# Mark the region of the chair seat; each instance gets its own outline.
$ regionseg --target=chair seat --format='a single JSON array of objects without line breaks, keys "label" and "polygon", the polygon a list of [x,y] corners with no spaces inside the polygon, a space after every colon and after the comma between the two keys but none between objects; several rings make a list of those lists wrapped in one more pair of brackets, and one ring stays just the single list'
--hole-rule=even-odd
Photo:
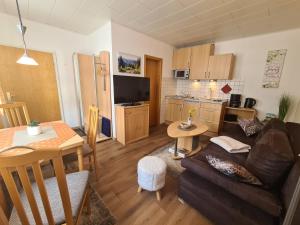
[{"label": "chair seat", "polygon": [[[67,183],[70,196],[73,217],[76,217],[80,209],[81,204],[88,184],[89,172],[87,171],[83,171],[79,172],[73,173],[66,175]],[[55,177],[44,180],[52,212],[54,218],[55,224],[61,224],[65,222],[65,217],[62,203],[56,177]],[[40,213],[43,224],[48,224],[48,222],[44,209],[42,201],[40,196],[38,187],[36,183],[32,183],[32,188],[37,204],[38,208],[40,209]],[[31,211],[30,206],[25,193],[23,189],[20,192],[20,197],[26,213],[30,224],[35,224],[35,221]],[[9,223],[11,225],[23,225],[20,221],[19,217],[15,208],[13,208],[10,218]]]},{"label": "chair seat", "polygon": [[[63,161],[65,164],[75,161],[79,160],[78,159],[77,153],[73,153],[63,156]],[[83,157],[85,157],[92,154],[93,153],[93,149],[86,143],[85,143],[82,148]]]}]

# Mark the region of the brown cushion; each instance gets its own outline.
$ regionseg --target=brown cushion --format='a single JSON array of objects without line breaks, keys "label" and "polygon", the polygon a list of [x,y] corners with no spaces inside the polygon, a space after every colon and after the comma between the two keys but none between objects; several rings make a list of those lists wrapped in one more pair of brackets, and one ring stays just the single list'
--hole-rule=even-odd
[{"label": "brown cushion", "polygon": [[181,161],[182,166],[191,172],[199,176],[201,182],[201,178],[205,179],[224,189],[226,191],[248,203],[266,212],[271,215],[276,216],[281,215],[282,206],[278,196],[275,194],[269,191],[256,186],[246,184],[235,181],[223,175],[214,169],[205,161],[199,159],[193,158],[186,158]]},{"label": "brown cushion", "polygon": [[269,129],[260,139],[252,149],[249,154],[245,165],[247,169],[259,178],[268,188],[272,188],[281,183],[283,177],[288,171],[292,165],[294,161],[294,155],[290,145],[289,140],[286,134],[279,130],[273,129]]},{"label": "brown cushion", "polygon": [[271,119],[265,126],[264,126],[259,134],[256,139],[256,142],[260,140],[265,134],[268,130],[273,129],[281,131],[287,134],[288,136],[288,131],[284,122],[276,118]]}]

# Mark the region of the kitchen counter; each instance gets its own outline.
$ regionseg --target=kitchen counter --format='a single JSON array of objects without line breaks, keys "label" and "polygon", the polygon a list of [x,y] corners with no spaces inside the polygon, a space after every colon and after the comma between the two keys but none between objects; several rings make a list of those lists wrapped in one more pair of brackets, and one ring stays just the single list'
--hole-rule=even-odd
[{"label": "kitchen counter", "polygon": [[229,100],[219,99],[212,99],[200,98],[192,97],[188,97],[177,95],[169,95],[165,96],[165,98],[170,99],[175,99],[182,100],[188,102],[200,102],[198,103],[204,102],[218,104],[222,104],[228,101]]}]

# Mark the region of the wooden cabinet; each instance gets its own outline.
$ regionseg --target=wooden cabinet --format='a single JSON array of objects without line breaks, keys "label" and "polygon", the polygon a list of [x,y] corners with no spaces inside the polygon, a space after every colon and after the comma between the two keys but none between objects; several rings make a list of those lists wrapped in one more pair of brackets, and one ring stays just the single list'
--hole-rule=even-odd
[{"label": "wooden cabinet", "polygon": [[180,120],[185,121],[188,119],[189,113],[188,113],[190,109],[194,109],[195,111],[193,115],[193,121],[197,122],[201,122],[205,124],[209,127],[208,131],[218,133],[223,123],[224,111],[225,103],[219,103],[201,102],[185,100],[171,99],[167,99],[166,112],[165,120],[167,124],[168,123],[178,121]]},{"label": "wooden cabinet", "polygon": [[213,55],[214,53],[214,44],[207,44],[203,45],[199,45],[191,47],[175,49],[173,56],[173,67],[172,65],[173,70],[190,69],[190,73],[189,78],[191,80],[226,80],[232,79],[232,75],[234,63],[234,55],[230,53],[230,54]]},{"label": "wooden cabinet", "polygon": [[149,136],[149,107],[148,103],[143,105],[137,106],[130,106],[126,107],[119,105],[116,106],[116,126],[117,140],[124,145],[139,140],[148,136]]},{"label": "wooden cabinet", "polygon": [[189,69],[190,67],[191,49],[192,48],[178,48],[180,49],[175,49],[173,53],[173,64],[172,66],[173,70],[178,70]]},{"label": "wooden cabinet", "polygon": [[208,72],[206,78],[207,79],[217,79],[215,80],[222,79],[227,80],[232,79],[233,66],[234,62],[234,55],[232,54],[224,54],[222,55],[216,55],[210,56],[209,61],[208,68]]},{"label": "wooden cabinet", "polygon": [[224,104],[207,103],[205,102],[206,103],[201,103],[200,106],[199,120],[207,125],[209,129],[208,130],[208,131],[218,133],[222,124],[224,108]]},{"label": "wooden cabinet", "polygon": [[177,99],[167,99],[166,109],[165,114],[165,120],[167,123],[175,121],[177,121],[181,120],[182,116],[183,102],[183,100]]},{"label": "wooden cabinet", "polygon": [[206,45],[201,45],[195,46],[191,48],[191,56],[190,71],[190,75],[189,79],[194,80],[207,79],[207,74],[210,56],[212,56],[214,52],[214,44],[204,44]]}]

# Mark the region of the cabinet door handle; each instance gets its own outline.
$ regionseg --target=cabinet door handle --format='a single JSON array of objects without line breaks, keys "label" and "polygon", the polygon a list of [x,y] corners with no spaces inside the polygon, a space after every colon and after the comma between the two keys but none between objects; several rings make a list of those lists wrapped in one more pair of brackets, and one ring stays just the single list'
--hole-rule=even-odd
[{"label": "cabinet door handle", "polygon": [[207,72],[205,72],[205,79],[207,75]]}]

